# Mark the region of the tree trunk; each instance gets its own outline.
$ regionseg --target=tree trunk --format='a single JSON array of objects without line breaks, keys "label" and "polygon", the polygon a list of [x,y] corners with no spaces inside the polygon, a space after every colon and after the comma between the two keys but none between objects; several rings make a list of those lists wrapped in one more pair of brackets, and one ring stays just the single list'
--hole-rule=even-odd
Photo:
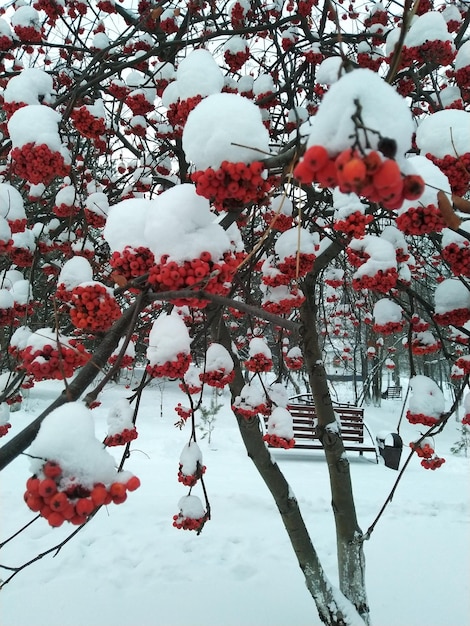
[{"label": "tree trunk", "polygon": [[329,390],[321,353],[317,328],[317,310],[314,300],[315,273],[306,277],[304,285],[305,301],[300,310],[301,324],[301,333],[304,357],[318,418],[318,434],[324,448],[329,472],[332,497],[332,506],[336,524],[339,585],[342,592],[354,605],[366,624],[369,624],[369,610],[365,586],[365,562],[361,538],[362,532],[357,521],[351,482],[349,462],[346,455],[340,431],[337,427],[336,419]]},{"label": "tree trunk", "polygon": [[[329,626],[348,626],[350,615],[346,615],[344,609],[344,599],[338,596],[325,574],[306,527],[297,501],[284,475],[276,462],[274,462],[268,449],[262,438],[263,434],[258,417],[247,419],[235,413],[240,432],[248,454],[273,497],[288,535],[300,567],[304,575],[307,587],[315,602],[321,621]],[[220,312],[211,307],[211,335],[230,352],[235,366],[235,377],[230,386],[233,401],[240,393],[245,383],[239,361],[231,348],[231,339]]]}]

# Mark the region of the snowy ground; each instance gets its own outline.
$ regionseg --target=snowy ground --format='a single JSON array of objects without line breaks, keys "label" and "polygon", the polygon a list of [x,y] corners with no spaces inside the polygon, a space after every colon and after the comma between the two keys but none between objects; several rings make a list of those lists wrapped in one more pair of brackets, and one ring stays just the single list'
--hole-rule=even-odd
[{"label": "snowy ground", "polygon": [[[48,556],[18,574],[0,593],[1,626],[313,626],[321,624],[270,496],[245,453],[232,415],[227,406],[218,413],[211,444],[200,440],[207,472],[205,476],[212,509],[212,519],[200,535],[171,527],[179,498],[188,492],[176,479],[180,451],[190,435],[173,427],[177,417],[173,407],[184,398],[174,383],[167,383],[162,387],[156,386],[145,395],[138,423],[139,439],[132,443],[132,455],[125,467],[140,477],[143,485],[121,505],[105,508],[54,558]],[[422,469],[414,458],[389,508],[366,545],[368,588],[373,624],[381,626],[470,626],[469,459],[451,454],[449,448],[459,438],[454,421],[440,439],[436,452],[448,460],[437,472]],[[293,451],[278,460],[299,500],[315,545],[330,577],[335,583],[335,545],[325,463],[319,451],[306,455]],[[351,452],[351,466],[360,523],[364,530],[372,523],[398,473],[372,462],[372,454],[362,459]],[[1,536],[3,541],[34,516],[21,501],[29,472],[29,461],[23,455],[1,473]],[[51,529],[42,518],[0,551],[0,563],[15,567],[56,544],[70,532],[70,528]],[[33,389],[23,411],[12,415],[12,435],[29,422],[55,397],[56,383],[40,383]],[[402,402],[389,399],[379,408],[366,408],[366,419],[374,432],[395,429]],[[102,405],[94,411],[98,438],[104,437],[107,411],[115,401],[129,393],[124,387],[115,385],[101,395]],[[418,435],[414,428],[405,423],[401,433],[406,444]]]}]

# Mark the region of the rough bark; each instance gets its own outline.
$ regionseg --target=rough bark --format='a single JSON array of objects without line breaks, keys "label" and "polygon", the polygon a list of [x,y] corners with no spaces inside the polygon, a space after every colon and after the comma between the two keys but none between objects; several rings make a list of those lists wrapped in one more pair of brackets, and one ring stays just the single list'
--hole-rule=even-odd
[{"label": "rough bark", "polygon": [[[304,575],[307,588],[314,600],[321,620],[329,626],[347,626],[349,622],[339,599],[325,574],[308,532],[297,501],[283,473],[272,457],[262,438],[263,434],[258,418],[245,419],[235,413],[242,438],[248,454],[273,497],[288,535],[299,565]],[[212,312],[211,335],[230,352],[234,362],[236,375],[231,387],[232,401],[239,395],[245,383],[239,362],[232,350],[230,335],[219,312],[214,308]]]},{"label": "rough bark", "polygon": [[332,506],[336,525],[339,584],[341,591],[354,605],[366,624],[369,624],[369,610],[365,585],[365,562],[361,538],[362,532],[358,524],[353,495],[349,464],[339,429],[335,428],[336,421],[322,357],[317,326],[317,310],[314,298],[314,290],[317,274],[313,272],[306,279],[303,287],[306,299],[300,310],[301,324],[300,333],[302,340],[304,359],[316,408],[319,437],[323,445],[328,466],[332,498]]}]

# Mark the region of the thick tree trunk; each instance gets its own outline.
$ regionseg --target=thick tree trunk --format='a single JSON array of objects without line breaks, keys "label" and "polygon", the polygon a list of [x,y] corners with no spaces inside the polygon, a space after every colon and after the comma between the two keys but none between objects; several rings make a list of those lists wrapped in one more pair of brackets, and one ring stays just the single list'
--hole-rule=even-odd
[{"label": "thick tree trunk", "polygon": [[[286,479],[278,465],[272,458],[268,449],[262,438],[263,434],[258,417],[246,419],[235,413],[242,438],[248,454],[272,495],[276,504],[301,569],[304,575],[307,587],[315,602],[321,621],[330,626],[348,626],[350,620],[344,609],[344,600],[330,583],[325,574],[306,527],[297,501]],[[211,332],[213,337],[230,352],[234,362],[236,376],[231,386],[232,401],[239,395],[245,383],[239,362],[231,348],[231,338],[219,311],[214,308],[212,314]]]},{"label": "thick tree trunk", "polygon": [[317,325],[317,311],[314,299],[315,274],[310,274],[304,284],[305,301],[300,310],[301,320],[301,334],[304,357],[318,418],[318,428],[319,436],[324,448],[329,472],[332,498],[332,506],[336,524],[339,585],[342,592],[354,605],[367,625],[369,621],[369,610],[365,586],[365,562],[361,538],[362,532],[357,521],[350,474],[350,467],[344,447],[340,431],[337,425],[321,353]]}]

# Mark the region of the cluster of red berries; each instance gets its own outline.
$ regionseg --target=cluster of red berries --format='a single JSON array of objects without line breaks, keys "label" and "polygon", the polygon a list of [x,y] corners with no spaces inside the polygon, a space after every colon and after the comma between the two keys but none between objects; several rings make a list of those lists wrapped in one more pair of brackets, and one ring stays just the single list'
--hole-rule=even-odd
[{"label": "cluster of red berries", "polygon": [[68,205],[64,203],[59,204],[61,205],[53,205],[52,211],[56,216],[60,218],[64,218],[73,217],[79,213],[80,207],[73,204],[72,205]]},{"label": "cluster of red berries", "polygon": [[359,211],[356,211],[349,215],[344,219],[335,221],[333,226],[336,231],[345,233],[348,237],[361,238],[365,233],[366,227],[373,219],[373,215],[367,215]]},{"label": "cluster of red berries", "polygon": [[291,297],[282,299],[278,301],[273,301],[267,300],[262,303],[262,308],[267,311],[278,315],[289,314],[292,310],[301,306],[305,300],[305,296],[303,296],[297,289],[291,290]]},{"label": "cluster of red berries", "polygon": [[22,42],[26,42],[32,44],[42,43],[44,35],[44,31],[42,28],[38,29],[33,26],[27,26],[18,24],[14,26],[14,31],[18,38]]},{"label": "cluster of red berries", "polygon": [[263,216],[263,218],[268,227],[280,232],[284,232],[291,229],[293,226],[293,218],[289,216],[282,213],[277,213],[273,211],[266,211]]},{"label": "cluster of red berries", "polygon": [[365,275],[361,277],[355,277],[352,281],[352,288],[358,291],[363,289],[367,289],[381,293],[387,293],[396,286],[398,279],[398,273],[396,269],[392,267],[385,270],[379,270],[374,276]]},{"label": "cluster of red berries", "polygon": [[428,330],[430,326],[429,322],[427,322],[421,318],[417,314],[413,314],[411,318],[410,323],[411,323],[413,332],[420,333],[418,332],[423,332]]},{"label": "cluster of red berries", "polygon": [[232,72],[236,72],[242,68],[242,67],[249,58],[250,54],[248,47],[244,51],[240,51],[236,53],[233,53],[228,50],[224,51],[224,57],[225,61],[229,67]]},{"label": "cluster of red berries", "polygon": [[25,179],[34,184],[44,183],[46,186],[57,176],[65,177],[68,174],[70,167],[65,164],[63,157],[59,152],[53,151],[45,144],[36,144],[32,141],[20,147],[15,147],[11,152],[12,165],[14,173],[20,177]]},{"label": "cluster of red berries", "polygon": [[138,433],[135,427],[131,429],[125,428],[122,432],[107,436],[104,441],[104,445],[110,447],[125,445],[125,444],[134,440],[138,437]]},{"label": "cluster of red berries", "polygon": [[400,65],[399,69],[403,69],[411,66],[415,61],[420,64],[432,63],[437,66],[446,66],[453,62],[456,52],[450,40],[445,41],[439,40],[429,40],[418,46],[411,47],[403,46],[400,59]]},{"label": "cluster of red berries", "polygon": [[71,320],[73,324],[76,328],[93,332],[103,332],[109,329],[112,325],[121,315],[121,310],[114,297],[110,292],[108,288],[101,284],[96,283],[85,285],[79,285],[72,290],[70,300],[71,306],[69,311]]},{"label": "cluster of red berries", "polygon": [[125,100],[126,105],[130,108],[134,116],[139,115],[144,116],[151,111],[154,107],[153,103],[148,100],[143,93],[132,93],[128,94]]},{"label": "cluster of red berries", "polygon": [[234,380],[235,374],[234,370],[228,371],[223,367],[216,370],[208,371],[204,372],[199,375],[201,382],[206,384],[212,387],[221,388],[229,384]]},{"label": "cluster of red berries", "polygon": [[33,377],[35,381],[50,380],[60,380],[71,377],[74,373],[76,369],[84,365],[90,359],[90,354],[86,352],[85,347],[80,343],[70,338],[68,345],[64,344],[58,344],[55,348],[50,344],[45,344],[39,349],[28,346],[18,352],[19,358],[21,362],[20,368],[24,370]]},{"label": "cluster of red berries", "polygon": [[197,95],[183,100],[178,99],[176,103],[171,103],[168,108],[167,115],[168,120],[175,132],[176,136],[180,137],[190,112],[202,101],[202,95]]},{"label": "cluster of red berries", "polygon": [[461,90],[463,99],[467,101],[470,95],[470,64],[455,71],[455,80],[457,84]]},{"label": "cluster of red berries", "polygon": [[114,4],[115,3],[110,0],[98,0],[97,5],[96,5],[99,10],[110,14],[116,13],[116,9]]},{"label": "cluster of red berries", "polygon": [[15,314],[13,306],[8,308],[0,308],[0,325],[5,327],[10,325],[13,324],[15,318]]},{"label": "cluster of red berries", "polygon": [[267,434],[263,436],[263,440],[271,447],[277,448],[290,449],[295,446],[295,439],[290,439],[288,440],[275,434]]},{"label": "cluster of red berries", "polygon": [[444,247],[441,252],[442,257],[449,265],[453,274],[456,276],[464,275],[462,276],[470,277],[470,247],[469,243],[466,239],[460,246],[457,243],[453,242]]},{"label": "cluster of red berries", "polygon": [[161,30],[167,34],[172,34],[178,32],[178,25],[176,22],[174,17],[169,17],[161,21],[160,19],[160,23],[159,23]]},{"label": "cluster of red berries", "polygon": [[114,251],[110,259],[110,266],[117,272],[122,275],[128,280],[144,275],[152,268],[155,262],[155,258],[152,252],[146,247],[142,246],[135,248],[127,246],[121,251]]},{"label": "cluster of red berries", "polygon": [[246,360],[244,364],[247,370],[254,373],[268,372],[272,370],[273,363],[272,359],[262,353],[257,353],[252,356]]},{"label": "cluster of red berries", "polygon": [[284,286],[290,284],[291,277],[283,273],[279,270],[280,271],[272,271],[269,273],[263,273],[262,278],[262,283],[268,286],[272,287],[276,287],[284,285]]},{"label": "cluster of red berries", "polygon": [[27,219],[25,218],[13,219],[9,219],[8,216],[6,218],[8,222],[8,224],[12,233],[17,233],[22,232],[26,229],[27,223]]},{"label": "cluster of red berries", "polygon": [[440,232],[447,226],[439,209],[434,205],[411,207],[396,218],[396,225],[405,235],[422,235],[436,232]]},{"label": "cluster of red berries", "polygon": [[467,191],[470,183],[470,152],[457,156],[446,155],[444,158],[438,158],[429,153],[425,155],[428,158],[446,175],[449,181],[453,194],[463,197]]},{"label": "cluster of red berries", "polygon": [[373,202],[379,202],[387,209],[398,209],[405,200],[414,200],[420,197],[424,189],[424,181],[420,176],[414,175],[403,176],[396,161],[385,157],[377,151],[373,150],[363,155],[356,149],[348,148],[332,159],[324,146],[318,145],[309,148],[294,170],[294,175],[301,184],[310,184],[315,181],[324,187],[339,187],[340,191],[344,193],[354,192],[367,198]]},{"label": "cluster of red berries", "polygon": [[316,52],[312,50],[309,50],[302,53],[305,59],[309,64],[314,65],[320,64],[323,61],[324,57],[322,53],[318,51],[319,52]]},{"label": "cluster of red berries", "polygon": [[238,405],[234,404],[231,406],[233,412],[247,420],[252,418],[259,414],[267,416],[269,415],[271,411],[269,407],[266,403],[264,403],[254,406],[247,404],[242,404]]},{"label": "cluster of red berries", "polygon": [[237,210],[245,205],[253,203],[263,203],[266,199],[273,182],[262,177],[264,167],[261,162],[253,162],[247,165],[243,163],[232,163],[224,160],[216,171],[212,168],[194,172],[191,177],[192,181],[196,184],[196,193],[214,202],[216,208],[226,210]]},{"label": "cluster of red berries", "polygon": [[129,94],[131,90],[124,84],[119,82],[115,82],[111,81],[107,87],[107,92],[114,98],[119,101],[124,101]]},{"label": "cluster of red berries", "polygon": [[434,417],[426,415],[422,413],[412,413],[409,409],[406,414],[406,417],[410,424],[421,424],[430,427],[435,425],[438,421],[438,419]]},{"label": "cluster of red berries", "polygon": [[288,277],[293,279],[304,276],[312,269],[316,258],[316,254],[310,254],[299,252],[299,255],[292,255],[284,258],[278,263],[278,267],[281,272]]},{"label": "cluster of red berries", "polygon": [[11,427],[11,425],[10,423],[7,423],[0,425],[0,437],[2,437],[6,435]]},{"label": "cluster of red berries", "polygon": [[395,333],[401,332],[405,324],[405,320],[401,320],[396,322],[390,321],[384,324],[378,324],[374,323],[373,328],[374,332],[382,334],[386,336],[391,335]]},{"label": "cluster of red berries", "polygon": [[21,101],[12,101],[8,102],[4,101],[2,103],[2,107],[4,110],[6,114],[6,115],[8,121],[14,113],[21,108],[22,108],[28,105],[25,102]]},{"label": "cluster of red berries", "polygon": [[178,477],[178,481],[184,485],[192,488],[206,471],[206,465],[201,465],[197,462],[197,468],[194,474],[184,474],[182,471],[183,464],[179,464]]},{"label": "cluster of red berries", "polygon": [[438,324],[442,326],[457,326],[455,327],[463,326],[466,322],[470,320],[470,310],[467,308],[459,308],[443,313],[435,313],[433,316],[434,321]]},{"label": "cluster of red berries", "polygon": [[304,361],[302,356],[289,357],[287,353],[283,355],[284,362],[287,368],[294,371],[300,370],[303,366]]},{"label": "cluster of red berries", "polygon": [[446,459],[435,456],[434,458],[428,459],[422,459],[421,461],[421,465],[426,469],[437,470],[444,462],[445,464],[445,460]]},{"label": "cluster of red berries", "polygon": [[9,36],[6,34],[2,34],[0,37],[0,52],[8,52],[13,46],[13,39]]},{"label": "cluster of red berries", "polygon": [[165,363],[158,365],[156,364],[152,366],[151,364],[147,365],[146,370],[149,375],[154,378],[159,377],[166,377],[175,379],[178,378],[182,378],[188,369],[191,362],[191,354],[181,353],[176,354],[175,360],[171,361],[166,361]]},{"label": "cluster of red berries", "polygon": [[383,57],[379,56],[373,56],[365,52],[361,52],[357,54],[357,62],[359,67],[369,69],[375,72],[377,72],[381,65],[383,61]]},{"label": "cluster of red berries", "polygon": [[[124,354],[121,359],[119,365],[120,368],[127,368],[131,367],[134,363],[134,359],[131,355]],[[118,354],[114,354],[109,357],[108,362],[111,366],[112,366],[116,363],[118,358]]]},{"label": "cluster of red berries", "polygon": [[19,247],[12,245],[9,252],[10,257],[11,261],[19,267],[31,267],[33,260],[34,256],[32,251],[27,248]]},{"label": "cluster of red berries", "polygon": [[199,531],[205,523],[208,518],[205,516],[201,518],[196,518],[186,517],[180,513],[173,516],[173,526],[179,529]]},{"label": "cluster of red berries", "polygon": [[103,228],[106,223],[106,216],[89,209],[85,208],[84,213],[87,223],[90,227],[99,228]]},{"label": "cluster of red berries", "polygon": [[468,413],[462,418],[461,423],[464,425],[470,425],[470,413]]},{"label": "cluster of red berries", "polygon": [[[199,258],[179,263],[175,261],[169,261],[167,255],[162,256],[159,263],[150,268],[148,282],[156,290],[177,290],[186,288],[199,287],[207,292],[222,295],[227,295],[233,275],[236,271],[243,256],[229,252],[224,253],[223,260],[217,262],[212,260],[211,252],[203,251]],[[183,298],[172,300],[178,306],[191,306],[197,308],[202,308],[207,305],[207,301],[194,298]]]},{"label": "cluster of red berries", "polygon": [[28,507],[34,512],[38,513],[47,520],[51,527],[59,527],[66,521],[76,525],[83,525],[88,518],[98,507],[112,503],[119,504],[127,500],[127,491],[135,491],[140,485],[140,480],[133,475],[126,483],[116,482],[107,487],[102,483],[96,483],[91,490],[79,484],[75,484],[62,488],[61,482],[62,476],[62,469],[59,464],[53,461],[47,461],[41,471],[41,479],[35,474],[27,480],[24,499]]},{"label": "cluster of red berries", "polygon": [[425,343],[418,337],[412,338],[411,350],[414,355],[418,356],[422,356],[427,354],[431,354],[437,352],[441,349],[441,342],[438,340],[434,341],[434,343]]},{"label": "cluster of red berries", "polygon": [[77,130],[83,136],[92,139],[96,139],[102,136],[106,133],[106,127],[104,118],[94,116],[85,105],[81,107],[73,110],[70,116]]},{"label": "cluster of red berries", "polygon": [[470,356],[468,355],[466,356],[462,356],[456,360],[455,365],[463,371],[465,375],[470,374]]},{"label": "cluster of red berries", "polygon": [[64,7],[55,0],[35,0],[33,6],[37,11],[41,10],[45,12],[48,17],[49,23],[53,26],[58,18],[59,17],[64,14]]},{"label": "cluster of red berries", "polygon": [[231,16],[230,14],[232,29],[237,30],[247,26],[247,22],[249,22],[253,17],[253,12],[251,9],[247,10],[241,3],[237,1],[232,5],[231,10]]},{"label": "cluster of red berries", "polygon": [[418,457],[428,459],[432,458],[434,454],[434,450],[427,442],[423,445],[417,445],[413,442],[410,442],[409,447],[416,453]]},{"label": "cluster of red berries", "polygon": [[[192,416],[193,412],[193,410],[189,407],[185,407],[180,404],[179,402],[175,408],[175,410],[181,419],[185,422]],[[198,392],[195,393],[197,393],[202,389],[198,387]],[[179,384],[180,388],[182,388],[182,384]],[[187,387],[182,391],[186,391]],[[192,393],[190,392],[188,391],[188,393]]]}]

